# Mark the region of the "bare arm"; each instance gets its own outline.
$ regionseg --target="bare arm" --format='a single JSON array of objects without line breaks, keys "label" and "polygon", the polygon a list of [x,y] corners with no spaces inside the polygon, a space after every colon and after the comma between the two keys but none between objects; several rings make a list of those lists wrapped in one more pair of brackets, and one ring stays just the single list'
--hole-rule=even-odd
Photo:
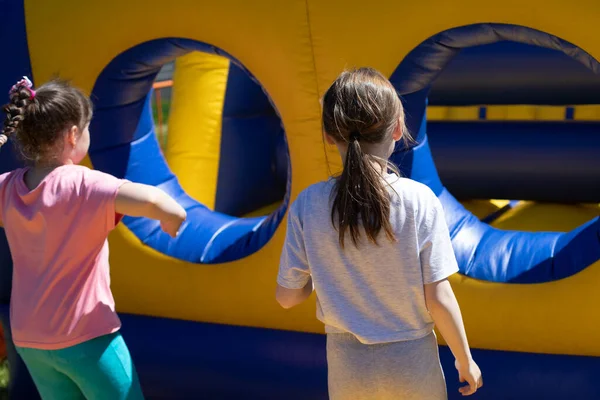
[{"label": "bare arm", "polygon": [[117,213],[124,215],[139,217],[146,217],[160,221],[162,229],[173,237],[175,237],[181,225],[185,221],[186,215],[185,210],[172,198],[163,191],[153,186],[136,183],[127,182],[121,186],[118,192],[115,203],[115,209]]},{"label": "bare arm", "polygon": [[306,285],[300,289],[289,289],[282,286],[278,284],[276,292],[276,299],[283,308],[288,309],[300,304],[306,300],[311,294],[313,290],[313,285],[312,278],[310,278]]},{"label": "bare arm", "polygon": [[469,385],[461,388],[461,394],[466,395],[473,394],[482,384],[481,373],[478,367],[473,360],[469,346],[459,306],[451,286],[448,280],[444,280],[430,284],[424,285],[426,303],[430,313],[439,331],[445,339],[457,362],[457,368],[459,371],[461,382],[467,381]]},{"label": "bare arm", "polygon": [[441,280],[443,281],[425,285],[425,297],[427,306],[432,317],[439,331],[446,341],[457,361],[462,364],[466,364],[472,359],[463,323],[460,309],[458,303],[448,280]]}]

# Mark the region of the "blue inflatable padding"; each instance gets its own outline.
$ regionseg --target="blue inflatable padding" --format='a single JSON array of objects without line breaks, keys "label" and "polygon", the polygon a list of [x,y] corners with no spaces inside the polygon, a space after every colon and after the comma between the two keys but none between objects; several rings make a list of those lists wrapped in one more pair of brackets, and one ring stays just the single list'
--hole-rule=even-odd
[{"label": "blue inflatable padding", "polygon": [[[562,400],[570,398],[577,399],[595,399],[600,398],[600,383],[595,376],[596,369],[600,364],[600,358],[594,357],[508,352],[485,350],[473,350],[473,355],[483,372],[484,380],[484,387],[471,398],[477,399],[496,400],[527,400],[531,399]],[[447,347],[440,347],[440,357],[447,381],[448,395],[449,400],[465,399],[458,392],[459,384],[454,366],[454,357]]]},{"label": "blue inflatable padding", "polygon": [[[391,78],[401,95],[419,91],[431,85],[447,66],[450,70],[448,79],[457,78],[457,72],[451,69],[450,62],[465,48],[507,41],[533,45],[561,52],[585,66],[596,74],[600,74],[600,64],[590,55],[576,46],[555,36],[526,27],[508,24],[484,23],[453,28],[435,35],[420,44],[408,54],[394,72]],[[463,80],[448,84],[446,80],[442,82],[439,94],[433,98],[441,104],[482,104],[477,101],[473,103],[468,103],[482,93],[477,91],[493,85],[495,89],[520,88],[509,91],[504,99],[500,96],[495,100],[492,94],[483,98],[495,104],[499,103],[504,104],[564,104],[563,95],[567,93],[575,98],[582,99],[582,93],[577,91],[566,83],[560,85],[560,90],[544,93],[543,97],[531,92],[529,84],[521,82],[508,72],[507,75],[515,80],[489,83],[484,87],[464,91],[464,99],[460,96],[463,94],[462,85],[470,79],[485,80],[485,70],[479,71],[476,64],[459,77]],[[546,75],[530,69],[528,74],[538,74],[539,78],[530,83],[539,87],[545,79],[560,71],[564,64],[562,63]],[[569,66],[566,73],[573,75],[572,79],[577,79],[582,75],[579,69]],[[470,50],[474,52],[490,51],[494,52],[505,51],[504,44],[489,50]],[[587,74],[586,81],[598,85],[598,78]],[[449,86],[456,87],[457,85],[462,89],[457,92],[450,93]],[[595,103],[600,99],[600,95],[591,95]],[[527,69],[520,62],[517,67]],[[461,66],[460,61],[457,66],[457,71]]]},{"label": "blue inflatable padding", "polygon": [[225,100],[223,107],[223,116],[229,118],[239,118],[263,116],[277,116],[277,112],[259,84],[249,76],[245,70],[232,62],[229,69]]},{"label": "blue inflatable padding", "polygon": [[427,122],[425,116],[426,108],[422,105],[427,103],[427,95],[430,88],[428,87],[417,92],[401,97],[404,107],[406,125],[407,131],[403,132],[404,140],[397,142],[394,151],[390,157],[390,161],[399,167],[402,176],[408,177],[426,184],[437,194],[440,193],[443,187],[438,175],[435,164],[429,155],[422,152],[411,151],[416,148],[427,144]]},{"label": "blue inflatable padding", "polygon": [[[25,20],[24,0],[0,0],[0,41],[3,46],[3,53],[10,56],[10,60],[0,63],[0,95],[4,96],[0,104],[8,102],[8,90],[23,76],[27,76],[35,83],[30,62]],[[22,360],[17,353],[13,342],[10,329],[9,304],[11,292],[13,263],[4,229],[0,228],[0,322],[3,327],[7,354],[10,365],[9,393],[8,398],[12,400],[28,399],[35,400],[40,398],[29,373]],[[11,140],[2,147],[0,154],[0,173],[4,173],[23,166],[23,162],[19,158]],[[4,122],[5,116],[2,106],[0,109],[0,119]]]},{"label": "blue inflatable padding", "polygon": [[[492,227],[481,221],[459,203],[442,185],[433,162],[428,140],[425,109],[427,102],[425,96],[427,91],[423,90],[403,97],[407,107],[407,127],[420,127],[415,137],[416,144],[409,147],[398,145],[390,160],[397,165],[404,175],[429,186],[438,197],[443,206],[453,246],[461,273],[473,278],[488,281],[509,283],[539,283],[562,279],[578,272],[600,259],[600,223],[597,218],[569,233],[504,231]],[[415,117],[420,117],[421,121],[414,121]]]},{"label": "blue inflatable padding", "polygon": [[[2,97],[1,104],[5,104],[9,101],[8,92],[13,85],[24,76],[28,76],[33,81],[28,45],[25,21],[24,0],[0,0],[0,38],[2,42],[5,59],[0,65],[0,94]],[[13,157],[7,157],[7,153],[13,153],[6,150],[4,146],[2,148],[2,157],[0,157],[0,171],[6,171],[12,169],[21,164]],[[5,116],[4,111],[0,107],[0,115],[3,123]],[[15,162],[10,165],[9,162]]]},{"label": "blue inflatable padding", "polygon": [[454,106],[480,104],[553,104],[557,105],[576,104],[600,104],[600,74],[594,74],[589,68],[559,50],[540,47],[533,45],[506,41],[496,43],[462,49],[441,73],[433,84],[429,99],[430,105],[441,105]]},{"label": "blue inflatable padding", "polygon": [[437,196],[442,192],[443,186],[437,172],[436,165],[435,165],[430,151],[419,151],[419,149],[424,147],[428,148],[427,128],[427,124],[424,104],[427,104],[427,95],[429,88],[426,88],[418,92],[407,95],[402,98],[405,110],[407,132],[403,134],[410,136],[410,141],[400,141],[396,144],[396,148],[390,158],[391,162],[398,166],[402,175],[425,184],[430,187]]},{"label": "blue inflatable padding", "polygon": [[252,399],[327,400],[327,371],[324,335],[288,332],[268,329],[251,328],[129,315],[121,315],[123,324],[122,331],[137,369],[145,396],[148,400],[159,399]]},{"label": "blue inflatable padding", "polygon": [[[136,367],[146,399],[151,400],[167,399],[171,400],[199,398],[264,400],[277,399],[303,400],[308,399],[327,399],[326,335],[201,323],[125,314],[120,316],[123,323],[122,332]],[[578,399],[600,399],[600,382],[596,377],[600,364],[600,358],[577,356],[536,354],[473,349],[473,355],[484,372],[485,385],[475,397],[491,400],[527,400],[531,399],[560,400],[574,396]],[[18,358],[15,365],[11,360],[11,377],[19,383],[10,395],[15,399],[35,399],[39,398],[25,367]],[[463,399],[458,392],[459,384],[452,354],[446,346],[440,346],[440,356],[447,382],[449,400]],[[0,311],[3,322],[8,316],[8,309],[5,305]],[[505,389],[510,381],[510,390]]]},{"label": "blue inflatable padding", "polygon": [[239,216],[273,203],[281,201],[285,197],[287,180],[287,145],[280,118],[260,86],[235,64],[230,64],[222,120],[220,160],[215,207],[215,211],[222,212],[230,215]]},{"label": "blue inflatable padding", "polygon": [[[199,263],[218,263],[230,261],[250,255],[259,249],[268,241],[282,219],[288,204],[289,178],[289,159],[286,159],[286,178],[284,200],[280,207],[268,217],[241,219],[210,210],[186,194],[164,160],[154,130],[151,105],[151,89],[155,78],[162,65],[190,51],[202,51],[222,55],[233,61],[237,67],[243,69],[233,57],[218,49],[200,42],[184,39],[158,39],[138,45],[117,56],[102,72],[96,82],[92,94],[96,109],[91,128],[92,140],[89,154],[95,168],[126,179],[159,187],[176,199],[187,211],[188,217],[178,237],[174,239],[162,232],[158,222],[142,218],[125,217],[122,222],[145,244],[165,254],[184,260]],[[270,125],[269,130],[280,132],[282,127]],[[287,153],[287,145],[283,148]]]},{"label": "blue inflatable padding", "polygon": [[[315,334],[210,324],[128,315],[122,315],[123,326],[122,331],[135,363],[147,399],[259,399],[263,400],[278,399],[327,399],[326,336]],[[473,355],[484,372],[485,385],[474,398],[494,400],[543,399],[547,400],[571,398],[584,399],[600,399],[600,382],[596,377],[600,364],[600,358],[590,357],[507,352],[473,349]],[[447,382],[449,400],[462,399],[458,391],[459,384],[453,357],[447,347],[441,346],[440,355]]]},{"label": "blue inflatable padding", "polygon": [[509,203],[488,215],[482,218],[481,219],[482,222],[489,224],[496,220],[507,212],[515,207],[520,201],[516,200],[510,200]]},{"label": "blue inflatable padding", "polygon": [[[285,142],[285,134],[281,126],[280,118],[276,116],[236,117],[224,117],[222,123],[221,150],[221,161],[219,165],[218,182],[216,195],[215,210],[231,215],[240,216],[262,207],[282,200],[286,192],[287,176],[287,144],[279,145],[279,142]],[[284,155],[278,159],[276,151],[283,151]]]},{"label": "blue inflatable padding", "polygon": [[[186,209],[188,217],[179,237],[175,241],[162,231],[158,221],[141,218],[126,217],[122,220],[134,234],[145,244],[177,258],[191,260],[202,263],[214,263],[217,258],[223,262],[232,260],[232,253],[228,248],[247,235],[253,236],[266,217],[241,219],[210,210],[190,197],[184,192],[176,178],[168,168],[160,151],[160,147],[154,132],[150,102],[152,94],[148,94],[146,102],[146,106],[142,115],[131,146],[138,151],[130,151],[127,168],[124,178],[134,181],[140,181],[160,188],[174,197],[176,201]],[[245,249],[236,248],[237,252],[241,250],[255,252],[264,242],[249,241]],[[148,174],[148,166],[152,166],[152,173]],[[264,227],[277,228],[270,225]]]},{"label": "blue inflatable padding", "polygon": [[459,199],[516,199],[549,202],[576,203],[600,203],[600,158],[597,153],[600,148],[600,124],[580,122],[428,122],[427,133],[434,160],[442,181],[451,193]]},{"label": "blue inflatable padding", "polygon": [[[0,95],[3,96],[0,105],[9,102],[8,91],[24,75],[33,80],[29,54],[25,24],[24,0],[0,0],[0,41],[3,45],[3,53],[10,56],[10,62],[0,62]],[[12,273],[12,259],[4,231],[0,227],[0,304],[8,304],[10,297]],[[0,174],[23,166],[22,161],[18,158],[12,141],[8,141],[2,148],[0,154]],[[4,123],[5,115],[2,107],[0,107],[0,123]]]}]

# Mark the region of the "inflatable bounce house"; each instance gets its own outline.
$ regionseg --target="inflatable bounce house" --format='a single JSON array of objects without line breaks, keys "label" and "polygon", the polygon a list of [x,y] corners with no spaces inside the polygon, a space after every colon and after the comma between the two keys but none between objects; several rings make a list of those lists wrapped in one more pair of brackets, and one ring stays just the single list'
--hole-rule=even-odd
[{"label": "inflatable bounce house", "polygon": [[[483,399],[600,399],[600,240],[600,105],[600,43],[592,32],[600,19],[600,5],[593,1],[504,0],[500,2],[427,0],[411,2],[387,0],[223,0],[219,1],[67,0],[0,0],[0,40],[3,45],[3,61],[0,65],[0,92],[26,74],[39,84],[58,74],[90,92],[95,105],[89,165],[120,177],[161,187],[186,207],[189,217],[180,236],[171,240],[154,221],[128,217],[110,237],[113,289],[127,339],[148,399],[327,399],[325,338],[312,301],[286,312],[274,300],[275,278],[285,230],[286,209],[300,191],[341,167],[333,152],[327,158],[321,135],[319,99],[338,74],[349,66],[372,66],[390,77],[406,107],[408,126],[417,143],[409,148],[399,147],[391,158],[406,176],[427,184],[443,202],[461,272],[451,280],[462,307],[471,344],[484,373],[485,386],[475,397]],[[167,144],[161,150],[152,117],[152,86],[162,65],[176,61]],[[36,395],[27,373],[9,343],[12,399],[33,399]],[[8,328],[11,260],[4,238],[0,254],[2,322]],[[452,356],[442,342],[441,352],[451,398],[459,398]],[[1,172],[20,165],[9,145],[0,155]]]}]

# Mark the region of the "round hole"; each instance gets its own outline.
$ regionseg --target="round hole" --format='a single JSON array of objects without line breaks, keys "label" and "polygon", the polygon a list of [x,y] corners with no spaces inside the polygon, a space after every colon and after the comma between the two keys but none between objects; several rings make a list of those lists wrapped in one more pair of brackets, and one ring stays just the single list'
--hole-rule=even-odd
[{"label": "round hole", "polygon": [[286,196],[287,164],[285,138],[280,119],[261,87],[241,68],[224,56],[197,52],[191,52],[163,66],[155,79],[152,101],[155,131],[168,165],[178,178],[186,193],[212,210],[238,217],[267,215],[276,210]]},{"label": "round hole", "polygon": [[[97,79],[92,94],[95,105],[95,115],[91,125],[92,143],[89,154],[95,168],[129,180],[159,187],[175,198],[188,211],[188,218],[178,238],[172,239],[162,232],[158,222],[142,218],[125,217],[122,221],[143,243],[165,254],[187,261],[199,263],[221,263],[243,258],[259,250],[272,236],[284,215],[289,199],[290,181],[288,148],[280,118],[260,85],[236,59],[219,49],[201,42],[187,39],[169,38],[145,42],[121,53],[108,64]],[[194,51],[223,56],[230,61],[222,118],[220,157],[214,207],[215,211],[188,195],[167,164],[156,135],[152,108],[154,83],[157,75],[163,66]],[[278,204],[269,215],[255,217],[239,217],[274,203]],[[190,126],[189,135],[203,135]]]},{"label": "round hole", "polygon": [[[529,44],[560,51],[586,66],[594,72],[600,71],[600,63],[576,46],[552,35],[526,27],[506,24],[476,24],[451,29],[433,36],[420,44],[407,55],[389,79],[403,97],[407,118],[407,127],[416,137],[417,144],[408,149],[398,147],[391,158],[406,176],[428,185],[436,194],[444,208],[455,254],[461,273],[478,280],[509,283],[541,283],[566,278],[586,268],[599,259],[598,242],[598,218],[594,219],[568,233],[511,231],[492,228],[464,208],[442,184],[434,160],[439,158],[430,148],[426,110],[431,86],[462,49],[506,41]],[[499,197],[518,199],[530,197],[522,196],[528,189],[536,201],[542,194],[552,201],[558,200],[556,193],[565,193],[574,201],[579,200],[572,181],[562,187],[556,178],[545,188],[538,179],[520,187],[509,195]],[[546,136],[566,132],[569,124],[535,123],[537,131],[523,132],[530,136],[525,140],[536,140],[537,150],[551,145]],[[482,130],[484,126],[496,129],[499,134],[514,131],[512,126],[505,124],[501,127],[488,126],[488,122],[474,120],[471,127],[488,142],[482,144],[504,156],[506,164],[513,167],[510,152],[490,145],[489,133]],[[568,149],[569,141],[560,144],[561,164],[573,168],[571,164],[580,161],[582,154],[597,148],[598,139],[594,139],[597,145],[585,149],[576,140],[572,149]],[[453,125],[454,131],[443,133],[462,148],[478,150],[474,145],[476,135],[472,134],[464,141],[465,126]],[[533,98],[529,81],[525,91],[514,91],[511,95],[514,102]],[[489,155],[478,160],[480,164],[471,167],[473,173],[485,173],[485,164],[491,159]],[[598,192],[590,178],[582,195],[598,197]],[[510,150],[522,144],[521,137],[513,138]],[[506,85],[500,81],[498,93],[507,94]],[[529,161],[539,169],[540,164],[533,153]],[[474,175],[467,184],[481,188]],[[588,126],[586,136],[595,135]],[[463,102],[455,98],[451,104]],[[515,180],[510,179],[511,185],[515,188]],[[488,173],[487,180],[495,178]],[[586,179],[584,173],[577,177]],[[482,198],[490,193],[481,193]],[[556,53],[548,53],[553,58]],[[473,96],[480,94],[472,91]],[[564,133],[562,137],[571,137]]]}]

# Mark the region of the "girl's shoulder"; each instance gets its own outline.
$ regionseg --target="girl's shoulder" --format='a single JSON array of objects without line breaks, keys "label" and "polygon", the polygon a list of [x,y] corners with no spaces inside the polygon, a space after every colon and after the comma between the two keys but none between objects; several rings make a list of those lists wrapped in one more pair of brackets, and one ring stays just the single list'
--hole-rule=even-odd
[{"label": "girl's shoulder", "polygon": [[298,195],[291,203],[290,208],[290,212],[298,214],[301,213],[305,205],[309,204],[313,207],[316,205],[321,205],[328,202],[332,189],[335,184],[335,178],[331,178],[325,181],[321,181],[310,185],[301,191]]},{"label": "girl's shoulder", "polygon": [[22,175],[27,168],[19,168],[0,174],[0,182],[3,182],[11,179],[17,176]]},{"label": "girl's shoulder", "polygon": [[417,181],[411,179],[394,176],[395,177],[387,181],[393,190],[392,199],[392,204],[410,210],[417,215],[423,216],[428,214],[430,210],[438,208],[439,199],[429,186]]},{"label": "girl's shoulder", "polygon": [[300,192],[296,200],[305,199],[319,197],[330,196],[331,192],[335,185],[335,178],[330,178],[327,180],[318,182],[310,185]]},{"label": "girl's shoulder", "polygon": [[414,200],[428,202],[437,197],[430,187],[420,182],[411,179],[391,174],[386,177],[386,180],[391,187],[399,194],[403,197],[408,197]]},{"label": "girl's shoulder", "polygon": [[56,175],[62,179],[70,179],[84,183],[94,183],[100,181],[106,180],[117,179],[115,177],[107,173],[80,165],[67,165],[60,167],[60,172]]},{"label": "girl's shoulder", "polygon": [[58,193],[59,192],[64,194],[73,192],[85,197],[94,193],[109,190],[118,185],[121,180],[109,174],[80,165],[64,165],[51,172],[43,181],[45,189]]},{"label": "girl's shoulder", "polygon": [[4,187],[8,184],[15,183],[18,179],[22,179],[24,174],[28,168],[22,167],[24,168],[19,168],[0,174],[0,187]]}]

